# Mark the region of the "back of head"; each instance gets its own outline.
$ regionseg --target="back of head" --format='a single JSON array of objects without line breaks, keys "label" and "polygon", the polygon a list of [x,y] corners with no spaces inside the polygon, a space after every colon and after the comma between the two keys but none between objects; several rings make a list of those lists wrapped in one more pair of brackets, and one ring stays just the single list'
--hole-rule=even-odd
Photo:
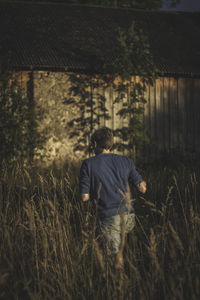
[{"label": "back of head", "polygon": [[113,144],[113,134],[112,130],[106,127],[102,127],[94,132],[91,138],[91,140],[92,144],[95,149],[98,149],[97,153],[101,153],[104,149],[109,150],[112,148]]}]

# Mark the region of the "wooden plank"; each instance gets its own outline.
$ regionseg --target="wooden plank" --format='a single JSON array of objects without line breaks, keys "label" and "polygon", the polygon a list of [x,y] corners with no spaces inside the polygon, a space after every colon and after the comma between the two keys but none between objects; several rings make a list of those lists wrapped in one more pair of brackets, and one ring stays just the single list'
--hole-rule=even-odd
[{"label": "wooden plank", "polygon": [[163,149],[163,122],[162,99],[162,78],[158,78],[155,83],[155,89],[156,105],[156,142],[159,154]]},{"label": "wooden plank", "polygon": [[[131,80],[130,80],[127,92],[125,98],[123,98],[123,100],[121,104],[121,108],[123,108],[123,104],[127,104],[130,103],[130,98],[131,84]],[[129,117],[128,115],[124,118],[122,118],[121,123],[122,128],[124,127],[128,128],[129,126]],[[124,149],[124,147],[122,152],[124,155],[128,155],[128,149]],[[122,141],[123,145],[127,145],[128,143],[128,141],[124,141],[124,140]]]},{"label": "wooden plank", "polygon": [[[146,129],[146,107],[147,103],[145,103],[141,104],[141,105],[143,109],[143,113],[141,117],[141,119],[143,126],[143,138],[146,139],[144,138],[149,138],[149,136]],[[142,153],[141,153],[143,157],[144,160],[144,157],[148,157],[147,156],[148,147],[147,144],[144,144],[142,148]],[[146,91],[144,91],[142,96],[147,102],[147,95]]]},{"label": "wooden plank", "polygon": [[198,152],[200,151],[200,79],[194,79],[194,149],[197,153]]},{"label": "wooden plank", "polygon": [[187,77],[185,80],[185,137],[184,144],[184,148],[187,152],[190,148],[189,139],[189,125],[190,127],[189,120],[189,112],[190,108],[189,99],[189,81]]},{"label": "wooden plank", "polygon": [[164,151],[169,151],[169,78],[165,78],[167,77],[163,78],[163,99],[162,97],[163,105],[163,127],[164,145]]},{"label": "wooden plank", "polygon": [[[157,131],[158,133],[157,122],[157,106],[158,102],[157,104],[156,89],[156,83],[155,81],[154,86],[152,86],[152,91],[153,95],[152,95],[154,99],[153,104],[153,108],[152,106],[153,112],[153,121],[154,137],[156,145],[156,150],[157,148],[157,138],[158,134]],[[156,151],[157,153],[157,150]]]},{"label": "wooden plank", "polygon": [[169,135],[170,141],[169,146],[170,144],[170,150],[175,149],[177,149],[178,145],[177,140],[178,140],[177,136],[178,138],[177,117],[178,112],[177,107],[177,81],[176,79],[171,77],[170,79],[169,77]]},{"label": "wooden plank", "polygon": [[195,106],[194,99],[194,80],[195,79],[192,78],[188,79],[188,144],[190,145],[189,150],[193,152],[195,147],[195,140],[194,136],[195,128],[195,114],[194,110]]},{"label": "wooden plank", "polygon": [[[144,122],[145,133],[149,138],[151,143],[151,126],[150,103],[150,89],[149,84],[146,88],[146,91],[144,93],[144,97],[147,102],[146,101],[145,107],[143,120]],[[150,155],[150,149],[149,147],[145,147],[144,152],[146,157],[149,157]]]},{"label": "wooden plank", "polygon": [[192,83],[192,79],[188,78],[186,78],[185,81],[185,85],[186,89],[185,94],[185,141],[184,146],[185,144],[185,150],[190,151],[192,151],[192,133],[191,135],[193,125],[192,118],[192,114],[193,98],[192,93],[193,95],[192,87],[191,89]]},{"label": "wooden plank", "polygon": [[146,101],[146,104],[144,106],[145,110],[144,108],[144,115],[143,122],[144,120],[144,125],[149,136],[149,128],[148,130],[149,126],[149,86],[147,86],[146,91],[144,93],[144,97]]},{"label": "wooden plank", "polygon": [[178,102],[179,120],[179,126],[178,124],[179,132],[178,130],[179,138],[179,150],[183,150],[182,151],[185,149],[186,133],[186,120],[185,103],[186,93],[185,78],[179,78],[178,81]]},{"label": "wooden plank", "polygon": [[164,117],[165,113],[164,98],[164,77],[161,77],[160,80],[160,118],[161,118],[160,122],[162,137],[160,143],[161,141],[161,150],[164,151],[165,151],[165,128]]},{"label": "wooden plank", "polygon": [[[140,95],[139,93],[138,97],[138,101],[135,105],[136,109],[144,108],[143,107],[143,103],[139,102],[141,101],[140,97],[144,95]],[[142,85],[141,78],[139,76],[135,76],[135,84],[137,84]],[[138,115],[138,121],[140,125],[140,122],[143,123],[143,117],[144,119],[143,113]],[[141,147],[140,149],[137,149],[135,146],[135,155],[139,154],[139,152],[141,151]],[[143,130],[139,132],[141,133],[139,134],[144,135],[144,131]],[[136,159],[136,156],[135,157]]]},{"label": "wooden plank", "polygon": [[145,94],[147,102],[146,104],[145,115],[145,124],[147,132],[150,138],[151,138],[151,104],[150,100],[151,102],[150,95],[150,86],[148,85],[147,89]]},{"label": "wooden plank", "polygon": [[180,111],[181,107],[180,109],[179,92],[179,81],[177,77],[175,80],[174,78],[175,82],[175,95],[176,93],[175,100],[175,110],[176,126],[176,149],[179,150],[180,150]]},{"label": "wooden plank", "polygon": [[172,86],[172,78],[168,78],[168,100],[167,98],[168,104],[168,112],[167,116],[168,120],[167,119],[168,123],[168,149],[166,150],[170,151],[172,148],[172,142],[171,144],[172,136],[172,107],[173,103],[172,90],[171,92]]},{"label": "wooden plank", "polygon": [[[122,106],[122,102],[121,101],[119,102],[114,101],[119,97],[119,93],[113,89],[113,129],[114,131],[121,128],[122,126],[122,119],[118,114],[118,113]],[[114,139],[114,143],[121,143],[121,139],[119,137],[115,136]],[[119,153],[119,151],[117,150],[115,150],[115,153]]]},{"label": "wooden plank", "polygon": [[155,86],[151,86],[150,84],[149,89],[149,108],[150,126],[150,132],[151,140],[152,148],[151,146],[152,151],[151,152],[151,156],[153,159],[156,158],[156,148],[157,150],[156,143],[156,122],[155,105],[156,105],[155,100],[156,99],[155,94]]}]

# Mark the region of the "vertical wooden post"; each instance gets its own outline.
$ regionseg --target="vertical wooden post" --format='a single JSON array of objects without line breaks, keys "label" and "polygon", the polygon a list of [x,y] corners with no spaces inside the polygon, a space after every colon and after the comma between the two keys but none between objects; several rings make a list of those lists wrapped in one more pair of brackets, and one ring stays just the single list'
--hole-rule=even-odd
[{"label": "vertical wooden post", "polygon": [[34,76],[33,71],[31,71],[27,74],[29,75],[29,79],[27,82],[27,93],[29,112],[29,126],[28,124],[29,132],[29,157],[30,163],[32,163],[34,158],[35,142],[35,121],[36,123],[35,116],[35,112],[34,93]]}]

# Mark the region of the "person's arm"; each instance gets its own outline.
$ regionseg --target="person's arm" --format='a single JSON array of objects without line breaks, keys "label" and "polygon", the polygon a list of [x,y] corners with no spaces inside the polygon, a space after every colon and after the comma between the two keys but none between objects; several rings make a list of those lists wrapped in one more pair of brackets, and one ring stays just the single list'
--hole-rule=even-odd
[{"label": "person's arm", "polygon": [[90,181],[89,174],[88,165],[86,161],[85,160],[82,164],[80,171],[79,184],[80,195],[81,201],[85,202],[89,200]]},{"label": "person's arm", "polygon": [[129,182],[135,183],[134,184],[140,192],[144,194],[145,192],[146,194],[146,183],[142,178],[140,174],[138,172],[135,167],[135,165],[134,165],[132,160],[129,160],[131,165],[129,178]]},{"label": "person's arm", "polygon": [[146,182],[144,181],[140,182],[142,183],[137,184],[137,187],[140,192],[144,194],[146,193]]},{"label": "person's arm", "polygon": [[81,199],[84,203],[85,202],[89,200],[89,194],[81,194]]}]

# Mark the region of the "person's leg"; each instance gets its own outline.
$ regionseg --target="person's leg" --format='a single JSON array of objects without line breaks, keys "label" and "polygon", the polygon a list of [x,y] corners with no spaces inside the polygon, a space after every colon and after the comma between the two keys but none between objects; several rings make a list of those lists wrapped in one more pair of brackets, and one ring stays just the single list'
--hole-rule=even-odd
[{"label": "person's leg", "polygon": [[125,238],[126,234],[132,230],[134,228],[135,224],[135,215],[136,214],[132,213],[130,214],[126,214],[118,215],[103,219],[104,220],[99,220],[99,226],[101,238],[102,246],[103,244],[103,249],[107,249],[107,253],[112,256],[116,258],[115,261],[117,270],[118,269],[123,269],[124,264],[123,257],[123,248],[124,246],[123,239],[125,243]]},{"label": "person's leg", "polygon": [[[105,240],[111,252],[116,254],[119,250],[121,242],[121,237],[123,233],[127,234],[129,232],[134,228],[135,224],[135,216],[134,212],[129,214],[117,215],[110,217],[102,219],[104,220],[99,220],[99,228],[104,240]],[[122,224],[124,224],[124,230]]]},{"label": "person's leg", "polygon": [[125,215],[125,223],[126,233],[130,232],[135,226],[135,215],[134,213],[130,213],[130,214]]},{"label": "person's leg", "polygon": [[116,260],[117,264],[117,268],[123,270],[124,268],[124,263],[123,252],[125,244],[125,241],[127,233],[131,231],[134,228],[135,224],[135,214],[133,213],[122,213],[120,217],[120,228],[121,232],[120,239],[121,239],[120,242],[119,252],[117,253]]},{"label": "person's leg", "polygon": [[99,221],[100,230],[102,234],[102,238],[104,242],[108,248],[112,255],[113,254],[117,254],[119,250],[121,239],[121,225],[120,215],[116,215],[116,216],[109,217]]}]

